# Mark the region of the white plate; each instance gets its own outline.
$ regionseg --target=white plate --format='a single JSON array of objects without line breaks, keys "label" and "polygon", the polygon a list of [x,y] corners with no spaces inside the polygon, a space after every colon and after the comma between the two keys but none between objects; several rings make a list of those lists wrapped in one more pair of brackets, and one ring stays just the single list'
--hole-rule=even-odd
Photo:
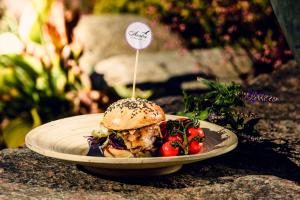
[{"label": "white plate", "polygon": [[[86,156],[89,150],[89,146],[85,137],[83,136],[89,136],[93,130],[98,130],[103,114],[90,114],[86,115],[83,115],[61,119],[47,123],[32,130],[26,135],[26,144],[28,148],[42,155],[67,161],[82,165],[87,169],[95,173],[113,176],[143,176],[169,174],[177,171],[185,164],[196,162],[220,155],[228,152],[232,150],[237,146],[238,140],[234,133],[217,125],[203,121],[200,122],[200,127],[203,128],[206,135],[206,139],[203,152],[194,155],[190,155],[169,157],[123,158],[116,158],[100,157]],[[167,115],[167,119],[175,119],[179,117],[172,115]]]}]

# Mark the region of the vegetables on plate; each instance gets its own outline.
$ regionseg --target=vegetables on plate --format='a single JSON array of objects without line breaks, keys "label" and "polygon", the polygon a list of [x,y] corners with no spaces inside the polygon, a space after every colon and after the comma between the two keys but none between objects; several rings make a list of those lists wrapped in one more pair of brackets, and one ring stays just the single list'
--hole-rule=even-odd
[{"label": "vegetables on plate", "polygon": [[205,135],[204,131],[200,127],[199,121],[186,118],[179,118],[176,120],[169,120],[165,122],[161,123],[160,129],[163,134],[164,142],[160,149],[160,156],[174,156],[181,155],[196,154],[202,152],[203,150]]}]

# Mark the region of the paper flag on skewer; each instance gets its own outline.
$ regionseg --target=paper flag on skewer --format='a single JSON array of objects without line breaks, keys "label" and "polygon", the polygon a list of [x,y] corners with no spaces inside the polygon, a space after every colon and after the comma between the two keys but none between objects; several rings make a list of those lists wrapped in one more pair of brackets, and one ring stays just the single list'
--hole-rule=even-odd
[{"label": "paper flag on skewer", "polygon": [[136,49],[136,55],[134,69],[133,81],[133,85],[132,98],[135,98],[135,94],[136,80],[137,71],[139,55],[139,50],[146,48],[149,46],[152,40],[152,32],[150,28],[146,24],[139,22],[132,22],[127,28],[125,34],[126,39],[129,45],[135,49]]}]

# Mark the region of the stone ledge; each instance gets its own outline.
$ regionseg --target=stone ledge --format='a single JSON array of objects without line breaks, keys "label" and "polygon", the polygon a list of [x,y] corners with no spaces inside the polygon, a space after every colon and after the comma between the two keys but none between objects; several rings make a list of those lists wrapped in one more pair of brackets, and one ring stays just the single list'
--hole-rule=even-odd
[{"label": "stone ledge", "polygon": [[[263,118],[257,126],[262,139],[251,141],[241,137],[237,149],[225,155],[204,161],[184,166],[182,170],[177,173],[171,175],[152,178],[136,179],[98,177],[85,173],[74,165],[50,158],[44,157],[33,152],[26,148],[16,149],[7,149],[0,151],[0,199],[24,199],[35,198],[60,199],[64,198],[69,199],[163,199],[268,199],[300,199],[300,136],[300,86],[296,78],[300,77],[300,68],[293,63],[289,63],[280,70],[267,77],[263,76],[258,77],[250,87],[256,89],[262,89],[279,98],[279,102],[269,105],[248,105],[248,109],[258,114]],[[182,99],[178,97],[158,99],[158,103],[168,108],[166,112],[176,112],[182,103]]]},{"label": "stone ledge", "polygon": [[[269,169],[259,169],[268,166],[263,166],[251,157],[239,160],[241,148],[227,155],[214,159],[185,166],[181,171],[175,174],[156,178],[138,179],[112,179],[94,176],[86,173],[80,170],[75,166],[58,160],[44,157],[32,152],[28,149],[22,149],[2,150],[0,154],[1,160],[0,168],[2,169],[0,183],[0,189],[1,193],[0,198],[12,199],[13,198],[24,199],[32,197],[39,198],[59,199],[64,198],[71,198],[75,199],[80,198],[88,199],[92,198],[127,199],[155,199],[160,198],[191,199],[189,198],[222,199],[234,198],[238,199],[263,198],[268,196],[273,198],[284,199],[288,197],[296,199],[300,197],[300,187],[296,180],[292,176],[288,178],[288,173],[295,173],[295,166],[282,169],[283,162],[288,162],[288,159],[281,159],[276,172],[274,166]],[[271,159],[266,165],[271,164]],[[252,161],[254,166],[245,167],[251,165]],[[276,159],[274,163],[278,163]],[[289,191],[288,195],[285,191]]]}]

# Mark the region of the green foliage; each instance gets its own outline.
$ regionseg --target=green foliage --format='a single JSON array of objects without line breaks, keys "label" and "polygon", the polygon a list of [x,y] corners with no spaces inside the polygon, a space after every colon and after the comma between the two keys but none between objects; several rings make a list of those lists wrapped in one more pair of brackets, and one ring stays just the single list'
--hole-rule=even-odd
[{"label": "green foliage", "polygon": [[[43,1],[35,0],[31,2],[37,13],[27,13],[37,15],[32,22],[25,13],[21,17],[20,23],[31,24],[31,26],[24,26],[20,34],[14,32],[2,34],[1,36],[20,41],[15,43],[19,45],[16,51],[6,53],[2,51],[0,54],[0,126],[0,140],[4,140],[6,147],[17,147],[23,144],[25,135],[32,127],[36,127],[42,123],[62,117],[90,112],[99,112],[98,104],[102,103],[102,97],[107,97],[99,92],[92,90],[88,75],[80,69],[78,60],[82,52],[82,47],[69,37],[72,31],[68,32],[65,26],[66,22],[64,18],[63,7],[62,2],[51,3],[55,2],[51,0]],[[50,11],[56,14],[54,18],[51,18]],[[2,44],[1,49],[6,49]]]},{"label": "green foliage", "polygon": [[127,0],[118,0],[116,1],[97,1],[97,2],[94,9],[97,13],[107,13],[105,12],[116,13],[121,12],[123,7],[124,7],[127,2]]},{"label": "green foliage", "polygon": [[191,118],[209,121],[220,125],[228,128],[234,131],[239,132],[252,132],[254,128],[254,125],[258,122],[258,118],[252,114],[240,112],[238,108],[243,108],[245,104],[240,94],[242,90],[241,86],[235,83],[226,84],[222,84],[217,82],[200,79],[207,87],[208,91],[204,94],[198,95],[192,94],[188,94],[184,92],[184,96],[185,110],[177,114]]},{"label": "green foliage", "polygon": [[185,96],[185,109],[188,110],[199,111],[203,111],[209,109],[209,113],[215,112],[219,112],[222,113],[224,109],[225,110],[229,109],[234,106],[242,106],[243,104],[239,97],[239,92],[240,94],[241,89],[240,85],[233,83],[226,85],[228,84],[222,84],[202,79],[202,81],[208,88],[209,92],[204,95],[198,96],[194,96],[192,97],[185,93],[184,98]]},{"label": "green foliage", "polygon": [[53,0],[47,0],[43,1],[37,0],[32,0],[31,2],[33,6],[32,6],[35,12],[35,20],[33,20],[29,31],[28,36],[31,40],[32,41],[42,44],[43,36],[41,32],[41,31],[43,27],[41,26],[47,22],[47,19],[52,6]]},{"label": "green foliage", "polygon": [[72,112],[72,102],[67,97],[65,92],[71,91],[66,80],[62,85],[59,79],[67,79],[65,73],[55,74],[54,71],[55,67],[51,68],[47,68],[43,63],[33,57],[26,55],[0,55],[0,75],[1,79],[0,88],[1,93],[0,98],[0,122],[5,119],[12,119],[8,126],[3,129],[3,139],[8,147],[16,147],[23,144],[25,135],[30,128],[41,124],[40,118],[42,118],[44,122],[59,117],[70,115]]},{"label": "green foliage", "polygon": [[11,148],[15,148],[20,146],[24,144],[26,134],[32,129],[32,123],[30,120],[26,120],[25,118],[18,117],[20,118],[16,118],[13,120],[2,130],[3,138],[7,146]]},{"label": "green foliage", "polygon": [[262,64],[269,67],[277,67],[283,62],[291,58],[291,52],[288,47],[272,10],[269,0],[241,0],[188,0],[184,1],[170,0],[146,0],[142,1],[134,0],[118,0],[112,1],[100,0],[96,0],[94,9],[94,13],[98,14],[103,13],[133,13],[145,16],[156,22],[162,22],[168,25],[174,31],[178,32],[186,40],[186,45],[190,48],[206,48],[229,45],[244,47],[252,58],[255,63]]},{"label": "green foliage", "polygon": [[[35,58],[26,59],[26,56],[18,55],[2,55],[0,58],[0,74],[3,70],[3,77],[0,89],[3,92],[1,104],[2,103],[1,109],[0,120],[6,117],[13,118],[24,112],[29,114],[32,108],[37,108],[39,113],[43,115],[43,119],[47,121],[53,118],[53,114],[62,113],[71,106],[66,107],[67,99],[64,92],[66,92],[67,84],[59,85],[59,79],[66,79],[65,74],[60,74],[58,75],[53,72],[54,68],[49,69],[40,62],[40,66],[35,64],[36,59],[32,64],[29,60]],[[47,110],[56,110],[56,112],[50,111]],[[62,90],[59,88],[66,88]]]},{"label": "green foliage", "polygon": [[[119,85],[117,85],[113,87],[114,91],[118,94],[117,95],[123,98],[130,98],[132,95],[132,88],[128,88],[125,86]],[[142,90],[138,88],[136,88],[136,97],[139,98],[148,99],[153,93],[153,91],[151,90]]]}]

